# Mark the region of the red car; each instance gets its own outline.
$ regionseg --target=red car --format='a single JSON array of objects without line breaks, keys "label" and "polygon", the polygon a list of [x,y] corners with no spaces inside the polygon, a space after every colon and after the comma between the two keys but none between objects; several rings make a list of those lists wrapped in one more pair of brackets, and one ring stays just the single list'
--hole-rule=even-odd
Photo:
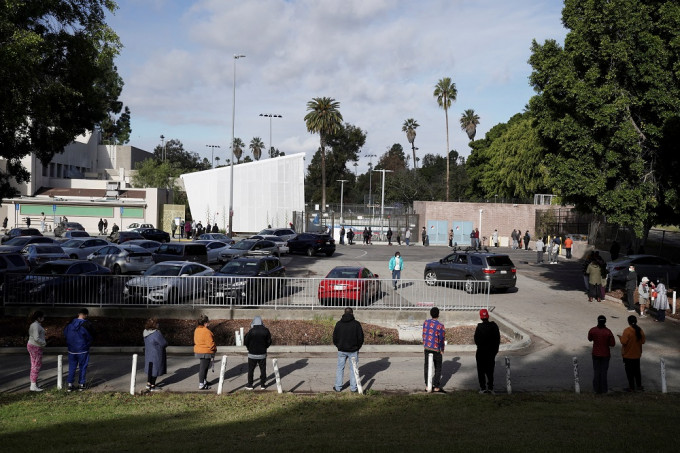
[{"label": "red car", "polygon": [[332,269],[324,279],[320,282],[318,290],[318,297],[321,305],[334,305],[342,303],[351,302],[358,304],[366,304],[371,300],[381,294],[381,285],[377,274],[373,274],[370,270],[364,267],[339,266]]}]

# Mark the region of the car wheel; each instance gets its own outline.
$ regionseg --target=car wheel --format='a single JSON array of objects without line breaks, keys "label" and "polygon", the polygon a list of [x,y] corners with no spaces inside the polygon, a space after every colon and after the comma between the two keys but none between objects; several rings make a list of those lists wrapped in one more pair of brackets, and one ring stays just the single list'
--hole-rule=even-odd
[{"label": "car wheel", "polygon": [[475,280],[470,276],[469,275],[466,279],[465,284],[465,289],[466,293],[471,294],[475,292]]},{"label": "car wheel", "polygon": [[432,270],[427,270],[425,274],[425,281],[428,286],[436,286],[438,281],[438,279],[436,274],[437,273]]},{"label": "car wheel", "polygon": [[307,256],[314,256],[315,252],[313,248],[311,247],[309,248],[308,248],[306,252]]},{"label": "car wheel", "polygon": [[327,252],[325,253],[327,257],[331,257],[332,256],[334,252],[332,251]]},{"label": "car wheel", "polygon": [[121,275],[122,273],[122,271],[119,265],[117,264],[113,267],[112,271],[114,275]]}]

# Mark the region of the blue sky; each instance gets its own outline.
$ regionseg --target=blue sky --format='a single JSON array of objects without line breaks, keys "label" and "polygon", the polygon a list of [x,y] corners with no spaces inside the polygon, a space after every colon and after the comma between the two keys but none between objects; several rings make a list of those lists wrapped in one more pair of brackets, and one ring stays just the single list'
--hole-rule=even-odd
[{"label": "blue sky", "polygon": [[[410,152],[410,146],[400,126],[410,117],[419,122],[415,144],[420,158],[427,153],[444,155],[446,149],[445,116],[432,94],[438,80],[448,75],[456,84],[459,96],[449,111],[450,146],[466,157],[469,153],[467,137],[458,124],[462,111],[473,108],[480,117],[477,139],[492,127],[524,109],[533,92],[528,83],[531,40],[555,39],[562,43],[566,32],[561,23],[562,2],[558,0],[341,0],[118,0],[119,9],[108,20],[125,45],[116,63],[125,83],[121,101],[132,110],[132,145],[151,151],[160,143],[160,135],[181,141],[186,149],[210,158],[209,144],[222,146],[216,153],[223,161],[228,158],[232,116],[234,53],[247,56],[236,61],[236,100],[235,135],[248,144],[256,135],[269,147],[271,121],[258,114],[279,114],[284,117],[272,119],[272,144],[287,154],[306,152],[308,162],[319,145],[319,136],[307,133],[303,119],[308,101],[315,97],[331,97],[339,101],[344,120],[365,130],[368,139],[360,155],[381,155],[397,142]],[[369,158],[360,158],[358,171],[365,171]]]}]

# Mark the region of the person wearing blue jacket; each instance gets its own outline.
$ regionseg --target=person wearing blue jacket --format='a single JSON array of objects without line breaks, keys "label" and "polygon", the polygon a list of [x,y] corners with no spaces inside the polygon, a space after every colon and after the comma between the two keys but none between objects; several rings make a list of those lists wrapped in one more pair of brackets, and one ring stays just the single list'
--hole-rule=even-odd
[{"label": "person wearing blue jacket", "polygon": [[68,386],[67,390],[70,392],[74,390],[74,383],[76,370],[79,369],[79,385],[78,390],[81,391],[85,389],[86,379],[86,373],[89,361],[89,351],[93,338],[91,323],[87,320],[89,313],[86,308],[82,308],[78,313],[78,317],[73,319],[64,329],[63,333],[67,343],[69,367],[67,382]]},{"label": "person wearing blue jacket", "polygon": [[146,321],[143,333],[144,340],[145,364],[145,369],[147,372],[147,383],[146,390],[152,392],[157,390],[156,383],[157,378],[167,373],[167,354],[166,349],[168,344],[159,329],[159,323],[156,317],[152,317]]},{"label": "person wearing blue jacket", "polygon": [[404,264],[399,252],[397,251],[394,256],[390,259],[388,267],[392,274],[393,288],[396,290],[398,286],[398,282],[400,279],[401,272],[403,269]]}]

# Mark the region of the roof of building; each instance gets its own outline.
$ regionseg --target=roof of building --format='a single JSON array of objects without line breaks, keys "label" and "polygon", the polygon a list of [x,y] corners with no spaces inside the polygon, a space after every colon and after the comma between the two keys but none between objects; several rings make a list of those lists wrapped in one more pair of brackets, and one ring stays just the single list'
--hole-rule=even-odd
[{"label": "roof of building", "polygon": [[[47,196],[56,198],[77,197],[100,198],[105,198],[107,193],[106,189],[69,188],[56,188],[42,187],[34,194],[37,196]],[[118,191],[118,198],[145,199],[146,197],[146,190],[127,190],[123,189]]]}]

